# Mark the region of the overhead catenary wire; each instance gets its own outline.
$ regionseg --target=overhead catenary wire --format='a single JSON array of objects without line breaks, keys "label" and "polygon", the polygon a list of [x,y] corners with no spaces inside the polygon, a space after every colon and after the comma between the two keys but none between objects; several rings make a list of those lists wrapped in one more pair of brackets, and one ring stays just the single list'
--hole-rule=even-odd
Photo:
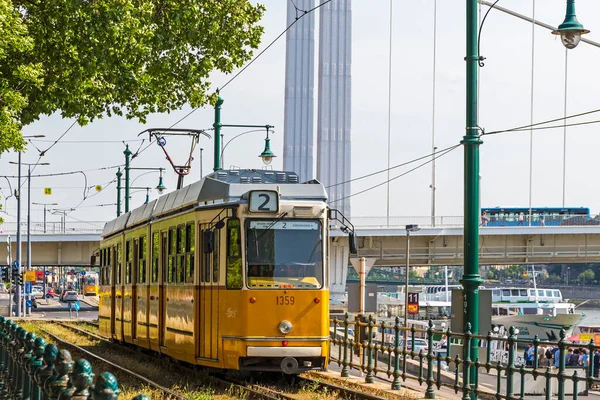
[{"label": "overhead catenary wire", "polygon": [[600,120],[594,120],[592,121],[587,121],[569,124],[553,125],[545,127],[531,127],[525,128],[513,129],[502,131],[495,131],[487,133],[482,134],[482,136],[495,135],[495,134],[504,133],[516,132],[531,131],[562,128],[568,127],[588,125],[593,124],[600,123]]},{"label": "overhead catenary wire", "polygon": [[77,123],[77,119],[75,119],[71,125],[66,129],[64,133],[50,145],[47,149],[40,152],[40,156],[43,156],[59,142],[75,125]]},{"label": "overhead catenary wire", "polygon": [[[600,108],[571,115],[553,119],[543,121],[527,125],[524,125],[512,128],[496,130],[488,132],[483,132],[481,136],[508,132],[524,130],[528,130],[532,127],[535,127],[541,125],[545,125],[551,123],[579,117],[596,113],[600,112]],[[560,125],[561,128],[565,125]]]},{"label": "overhead catenary wire", "polygon": [[[313,12],[331,2],[331,0],[325,0],[320,4],[308,10],[302,10],[302,14],[296,17],[294,21],[289,25],[274,39],[261,51],[245,65],[233,76],[221,86],[217,91],[221,91],[231,83],[270,48],[284,35],[301,19],[305,16]],[[195,107],[189,112],[169,127],[169,129],[177,125],[202,107]],[[132,159],[147,149],[156,140],[154,140],[142,150],[133,154]],[[296,10],[300,10],[295,5]]]},{"label": "overhead catenary wire", "polygon": [[[439,158],[462,146],[460,143],[451,147],[445,151],[439,154],[435,157],[424,162],[405,172],[390,179],[389,181],[393,181],[402,177],[432,162],[432,160]],[[335,203],[367,192],[387,184],[388,180],[383,182],[372,186],[368,188],[338,199],[329,202],[329,204]]]},{"label": "overhead catenary wire", "polygon": [[326,187],[328,189],[337,186],[346,184],[363,179],[382,173],[405,166],[410,164],[430,157],[434,157],[437,154],[441,153],[459,146],[460,145],[453,145],[442,149],[438,150],[434,152],[411,160],[400,164],[395,165],[389,168],[387,168],[364,175],[345,181],[333,184]]}]

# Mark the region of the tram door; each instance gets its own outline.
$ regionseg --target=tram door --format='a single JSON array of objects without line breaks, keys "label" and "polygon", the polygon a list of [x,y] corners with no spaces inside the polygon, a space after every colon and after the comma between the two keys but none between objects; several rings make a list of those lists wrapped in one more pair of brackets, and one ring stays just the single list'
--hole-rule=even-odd
[{"label": "tram door", "polygon": [[114,246],[109,249],[109,264],[111,269],[110,274],[111,294],[111,301],[110,306],[111,311],[110,326],[111,337],[114,337],[116,332],[115,327],[115,304],[116,300],[115,295],[116,273],[116,247]]},{"label": "tram door", "polygon": [[[220,230],[213,227],[214,231],[214,249],[212,253],[205,253],[204,235],[200,234],[200,246],[201,252],[200,273],[199,288],[200,286],[199,301],[199,320],[198,335],[196,348],[198,349],[197,358],[216,360],[218,359],[218,321],[220,262]],[[208,224],[201,224],[199,232],[210,228]]]},{"label": "tram door", "polygon": [[138,279],[137,278],[139,270],[139,241],[137,238],[133,240],[133,264],[130,271],[131,297],[131,335],[132,341],[137,339],[137,283]]},{"label": "tram door", "polygon": [[167,281],[168,249],[168,231],[161,231],[161,244],[160,242],[161,249],[161,269],[159,281],[159,347],[164,347],[166,327],[165,323],[166,321],[166,290],[165,286]]}]

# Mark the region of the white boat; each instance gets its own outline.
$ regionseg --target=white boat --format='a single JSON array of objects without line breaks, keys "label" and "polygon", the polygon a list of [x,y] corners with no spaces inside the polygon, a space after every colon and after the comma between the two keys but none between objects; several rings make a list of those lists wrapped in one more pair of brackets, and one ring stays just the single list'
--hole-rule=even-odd
[{"label": "white boat", "polygon": [[[550,341],[560,340],[560,331],[564,328],[567,338],[571,336],[574,328],[584,319],[584,314],[575,312],[575,305],[563,299],[559,289],[509,287],[492,289],[492,322],[493,327],[503,328],[507,331],[512,326],[519,330],[518,337],[524,339],[532,339],[537,335],[539,340]],[[436,325],[440,324],[450,315],[451,301],[444,300],[451,297],[450,290],[461,288],[456,286],[450,286],[447,291],[445,286],[422,286],[408,289],[412,292],[419,292],[420,319],[432,319]],[[386,311],[388,317],[396,315],[403,316],[404,296],[402,292],[396,293],[379,293],[378,300],[380,311],[378,316],[384,316]]]},{"label": "white boat", "polygon": [[541,340],[555,341],[560,339],[560,330],[564,329],[567,338],[571,336],[575,327],[581,322],[585,314],[575,312],[575,305],[563,299],[560,290],[544,288],[527,288],[511,287],[509,288],[497,288],[492,290],[492,324],[507,328],[512,326],[519,330],[518,337],[524,339],[533,339],[536,335]]}]

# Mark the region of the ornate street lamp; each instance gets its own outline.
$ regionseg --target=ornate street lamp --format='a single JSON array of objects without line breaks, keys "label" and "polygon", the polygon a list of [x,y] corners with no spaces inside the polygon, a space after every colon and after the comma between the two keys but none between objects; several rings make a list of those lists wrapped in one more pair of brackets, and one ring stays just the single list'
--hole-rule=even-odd
[{"label": "ornate street lamp", "polygon": [[565,20],[556,30],[552,31],[552,34],[559,35],[561,36],[561,40],[564,46],[568,49],[574,49],[579,43],[581,39],[581,35],[589,33],[590,31],[584,28],[582,24],[578,21],[576,16],[574,0],[567,0],[567,4]]},{"label": "ornate street lamp", "polygon": [[262,158],[264,164],[267,165],[271,164],[272,161],[276,156],[272,151],[270,147],[269,131],[267,129],[267,136],[265,139],[265,147],[263,151],[258,157]]}]

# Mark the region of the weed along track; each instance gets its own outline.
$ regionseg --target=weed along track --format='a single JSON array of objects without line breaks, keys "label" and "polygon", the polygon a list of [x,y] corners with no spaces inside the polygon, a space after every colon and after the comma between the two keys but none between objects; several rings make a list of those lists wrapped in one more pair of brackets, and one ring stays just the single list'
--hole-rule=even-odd
[{"label": "weed along track", "polygon": [[[63,347],[69,347],[77,357],[86,358],[92,363],[102,364],[99,368],[108,369],[129,387],[134,386],[133,392],[139,392],[141,386],[147,388],[152,399],[189,399],[193,400],[212,399],[229,399],[310,400],[357,399],[380,400],[386,398],[341,386],[339,382],[329,383],[315,375],[309,376],[298,376],[288,379],[283,378],[280,374],[267,374],[255,376],[250,380],[242,379],[228,374],[208,372],[153,355],[142,353],[129,347],[111,341],[92,332],[98,328],[91,324],[77,324],[55,322],[32,325],[30,329]],[[131,391],[125,386],[124,392]],[[125,395],[120,398],[130,398]]]}]

